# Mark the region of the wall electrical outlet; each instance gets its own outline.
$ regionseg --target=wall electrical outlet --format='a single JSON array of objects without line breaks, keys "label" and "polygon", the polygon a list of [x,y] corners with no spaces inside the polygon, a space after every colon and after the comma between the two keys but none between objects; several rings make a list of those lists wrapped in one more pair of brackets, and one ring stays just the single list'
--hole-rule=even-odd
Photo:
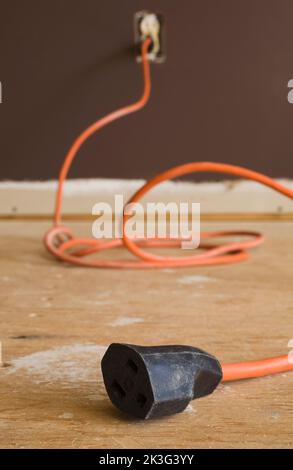
[{"label": "wall electrical outlet", "polygon": [[166,60],[165,20],[162,14],[152,12],[145,10],[138,12],[134,14],[134,27],[135,43],[137,51],[136,58],[138,62],[141,62],[141,44],[148,36],[153,40],[149,48],[148,56],[149,62],[161,63]]}]

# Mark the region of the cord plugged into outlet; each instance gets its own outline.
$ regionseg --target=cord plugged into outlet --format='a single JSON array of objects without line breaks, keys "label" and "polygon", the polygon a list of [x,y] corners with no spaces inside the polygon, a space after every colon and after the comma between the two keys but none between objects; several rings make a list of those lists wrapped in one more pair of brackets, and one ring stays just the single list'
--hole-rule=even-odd
[{"label": "cord plugged into outlet", "polygon": [[[137,42],[140,46],[143,77],[143,90],[139,99],[95,121],[76,138],[65,157],[60,170],[56,198],[53,225],[47,232],[44,240],[47,248],[57,259],[74,265],[101,268],[140,269],[222,265],[245,261],[249,256],[249,250],[258,246],[263,242],[264,236],[260,233],[248,229],[201,233],[202,247],[205,252],[188,256],[167,256],[157,255],[143,248],[180,246],[181,239],[174,240],[164,239],[143,239],[139,243],[127,234],[126,225],[130,215],[124,211],[122,237],[108,241],[79,238],[62,222],[63,187],[72,163],[80,148],[94,133],[118,119],[142,109],[150,99],[151,81],[149,60],[160,62],[163,58],[162,28],[163,22],[160,16],[144,18],[148,14],[144,12],[136,15],[136,24]],[[145,419],[172,414],[183,410],[191,399],[208,395],[214,390],[220,381],[233,381],[293,371],[292,357],[287,354],[260,360],[235,363],[221,364],[211,355],[195,348],[183,346],[146,347],[117,344],[109,347],[102,361],[102,369],[105,385],[110,399],[119,409],[136,417]],[[138,202],[150,190],[164,181],[192,173],[210,172],[228,174],[257,182],[293,200],[293,190],[266,176],[250,169],[223,163],[195,161],[180,165],[155,176],[143,185],[127,202],[126,206]],[[89,255],[99,254],[103,251],[124,246],[134,255],[133,259],[93,258]],[[230,238],[237,239],[233,241],[206,243],[204,239]],[[155,21],[158,17],[160,28]],[[238,237],[245,237],[244,241]]]},{"label": "cord plugged into outlet", "polygon": [[163,15],[145,10],[136,13],[134,16],[134,21],[135,43],[137,47],[137,61],[142,62],[141,49],[141,44],[148,38],[152,39],[150,44],[147,57],[150,62],[161,63],[166,60],[165,45],[165,24]]}]

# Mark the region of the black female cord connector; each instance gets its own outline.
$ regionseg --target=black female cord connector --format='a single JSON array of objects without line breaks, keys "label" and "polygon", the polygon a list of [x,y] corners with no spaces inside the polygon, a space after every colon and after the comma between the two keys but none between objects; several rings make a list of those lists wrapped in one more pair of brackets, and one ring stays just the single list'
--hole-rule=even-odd
[{"label": "black female cord connector", "polygon": [[141,346],[113,343],[108,348],[102,360],[101,366],[106,389],[112,403],[120,410],[141,419],[146,419],[168,415],[183,411],[192,399],[199,398],[211,394],[222,380],[222,370],[219,361],[213,356],[199,349],[188,346]]}]

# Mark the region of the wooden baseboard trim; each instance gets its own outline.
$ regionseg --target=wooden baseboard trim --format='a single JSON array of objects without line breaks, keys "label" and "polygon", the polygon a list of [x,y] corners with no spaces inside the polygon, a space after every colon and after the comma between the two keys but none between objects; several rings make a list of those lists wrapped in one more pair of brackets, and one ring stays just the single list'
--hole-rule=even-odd
[{"label": "wooden baseboard trim", "polygon": [[[276,213],[213,213],[201,214],[201,220],[204,221],[293,221],[293,213],[276,214]],[[0,215],[0,221],[52,221],[53,217],[49,214],[11,214],[7,215]],[[65,214],[61,219],[65,221],[80,222],[91,222],[97,218],[89,214]]]}]

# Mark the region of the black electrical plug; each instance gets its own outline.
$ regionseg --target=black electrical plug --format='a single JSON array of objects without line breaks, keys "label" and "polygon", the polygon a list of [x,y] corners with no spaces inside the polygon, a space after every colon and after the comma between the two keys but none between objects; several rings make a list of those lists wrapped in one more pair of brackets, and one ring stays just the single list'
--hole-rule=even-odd
[{"label": "black electrical plug", "polygon": [[110,399],[115,406],[122,411],[141,419],[146,419],[168,415],[183,411],[192,399],[199,398],[212,393],[222,380],[222,370],[219,361],[213,356],[199,349],[188,346],[142,346],[114,343],[109,346],[102,360],[101,366],[106,389]]}]

